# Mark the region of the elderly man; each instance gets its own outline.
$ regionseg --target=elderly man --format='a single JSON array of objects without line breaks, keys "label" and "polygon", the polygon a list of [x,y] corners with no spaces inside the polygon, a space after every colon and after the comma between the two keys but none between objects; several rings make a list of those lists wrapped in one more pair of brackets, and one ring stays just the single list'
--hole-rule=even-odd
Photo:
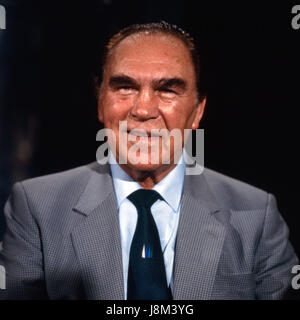
[{"label": "elderly man", "polygon": [[[183,135],[185,129],[196,130],[202,117],[206,100],[201,91],[197,51],[191,37],[181,29],[163,22],[131,26],[122,30],[109,40],[104,58],[102,80],[99,84],[98,113],[99,119],[114,138],[110,140],[110,164],[95,163],[65,172],[29,180],[16,184],[5,208],[7,227],[0,259],[6,275],[6,289],[0,292],[5,299],[203,299],[281,299],[291,284],[291,270],[298,260],[288,240],[288,229],[277,209],[274,196],[251,186],[207,169],[197,175],[185,175],[186,166],[182,151],[185,141],[152,135],[153,130],[164,130],[169,133],[175,129]],[[158,146],[158,153],[150,152],[154,145]],[[165,149],[169,150],[169,162],[165,157]],[[120,123],[126,123],[125,129],[120,130]],[[158,161],[152,161],[155,154]]]}]

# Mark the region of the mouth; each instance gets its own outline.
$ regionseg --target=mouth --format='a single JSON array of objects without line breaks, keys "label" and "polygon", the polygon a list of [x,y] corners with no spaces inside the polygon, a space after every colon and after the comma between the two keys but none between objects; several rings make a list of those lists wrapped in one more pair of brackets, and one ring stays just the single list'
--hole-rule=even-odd
[{"label": "mouth", "polygon": [[129,141],[138,141],[142,142],[153,143],[159,141],[159,138],[161,138],[161,135],[160,135],[154,131],[151,130],[149,131],[138,129],[135,129],[131,130],[127,130],[127,136]]},{"label": "mouth", "polygon": [[150,137],[151,135],[149,131],[148,132],[144,130],[134,129],[132,130],[128,130],[127,133],[129,135],[139,137]]}]

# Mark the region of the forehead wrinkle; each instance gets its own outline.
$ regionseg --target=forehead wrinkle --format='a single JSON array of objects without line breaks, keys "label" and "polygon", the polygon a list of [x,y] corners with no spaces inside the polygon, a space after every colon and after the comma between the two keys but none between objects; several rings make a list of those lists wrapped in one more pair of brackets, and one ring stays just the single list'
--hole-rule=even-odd
[{"label": "forehead wrinkle", "polygon": [[136,59],[130,58],[126,58],[125,57],[124,62],[143,62],[143,64],[165,64],[167,63],[160,60],[148,61],[144,61],[144,60],[143,56],[142,58],[134,58]]},{"label": "forehead wrinkle", "polygon": [[[112,65],[116,68],[121,68],[119,69],[128,68],[134,68],[134,69],[142,67],[141,71],[146,72],[146,67],[153,68],[149,71],[155,71],[159,72],[161,68],[162,71],[163,69],[162,68],[166,67],[166,70],[169,70],[170,60],[166,59],[166,61],[162,61],[162,59],[158,60],[145,61],[144,57],[132,59],[126,57],[121,60],[117,59],[114,60],[116,61],[112,61]],[[173,59],[173,66],[177,65],[179,70],[182,66],[182,62],[178,59]],[[152,69],[154,68],[158,68],[156,69]]]}]

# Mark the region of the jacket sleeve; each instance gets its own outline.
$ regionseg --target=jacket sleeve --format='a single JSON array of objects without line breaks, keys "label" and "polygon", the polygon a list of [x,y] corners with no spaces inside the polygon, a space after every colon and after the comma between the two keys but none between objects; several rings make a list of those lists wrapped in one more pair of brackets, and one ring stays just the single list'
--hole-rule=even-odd
[{"label": "jacket sleeve", "polygon": [[289,241],[289,231],[287,225],[278,211],[275,197],[269,193],[268,197],[263,228],[256,252],[255,259],[256,289],[256,298],[266,300],[283,299],[286,293],[291,287],[292,275],[293,277],[292,270],[293,266],[298,264],[298,259]]},{"label": "jacket sleeve", "polygon": [[23,187],[22,183],[16,183],[13,188],[11,195],[5,206],[4,212],[6,223],[6,228],[3,241],[2,249],[0,252],[0,264],[2,267],[3,287],[0,291],[0,300],[39,299],[47,299],[47,293],[44,278],[43,257],[40,230],[37,222],[31,211],[25,191]]}]

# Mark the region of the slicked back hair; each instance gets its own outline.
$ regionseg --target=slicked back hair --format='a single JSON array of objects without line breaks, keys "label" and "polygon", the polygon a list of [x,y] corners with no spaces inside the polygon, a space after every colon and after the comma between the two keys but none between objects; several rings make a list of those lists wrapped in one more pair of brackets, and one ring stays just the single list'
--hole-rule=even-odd
[{"label": "slicked back hair", "polygon": [[116,46],[126,38],[132,35],[137,34],[157,34],[170,35],[182,41],[190,53],[195,72],[196,81],[196,85],[198,93],[198,98],[201,102],[203,100],[204,96],[202,89],[200,85],[200,68],[199,53],[193,38],[186,32],[184,30],[173,24],[170,24],[164,21],[157,22],[142,24],[135,24],[127,27],[121,30],[117,33],[111,37],[106,46],[102,58],[102,74],[98,78],[99,82],[102,77],[104,71],[106,67],[107,62],[113,51]]}]

